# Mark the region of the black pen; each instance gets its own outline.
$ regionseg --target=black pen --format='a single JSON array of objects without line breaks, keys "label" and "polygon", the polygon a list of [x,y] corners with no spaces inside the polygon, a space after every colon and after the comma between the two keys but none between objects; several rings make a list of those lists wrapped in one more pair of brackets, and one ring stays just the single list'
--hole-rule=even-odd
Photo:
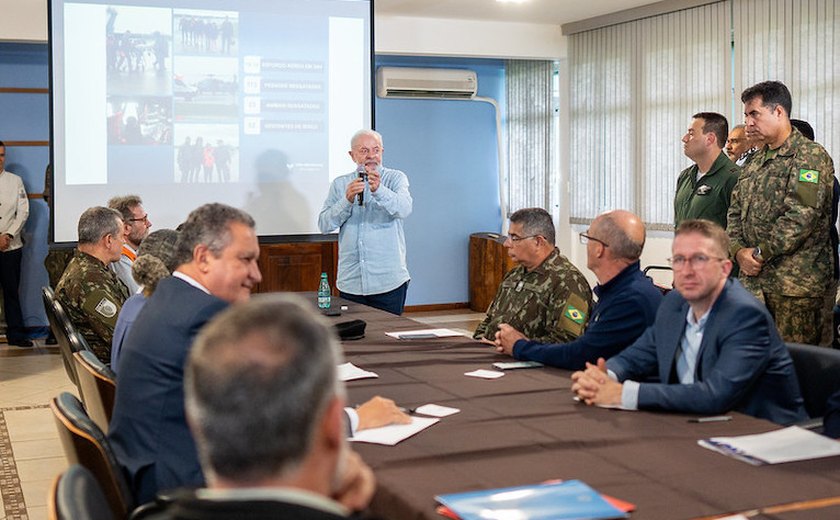
[{"label": "black pen", "polygon": [[416,408],[411,408],[399,407],[399,410],[404,413],[407,414],[412,414],[416,413]]},{"label": "black pen", "polygon": [[731,421],[733,416],[723,415],[719,416],[715,416],[695,418],[689,419],[688,422],[695,423],[722,422]]}]

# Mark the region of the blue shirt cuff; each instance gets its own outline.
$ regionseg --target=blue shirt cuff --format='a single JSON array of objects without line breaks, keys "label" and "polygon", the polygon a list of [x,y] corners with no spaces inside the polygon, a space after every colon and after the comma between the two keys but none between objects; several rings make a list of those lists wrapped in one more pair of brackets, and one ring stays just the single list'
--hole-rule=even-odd
[{"label": "blue shirt cuff", "polygon": [[350,423],[350,437],[355,436],[359,423],[359,419],[358,412],[354,408],[350,407],[345,407],[344,409],[346,413]]}]

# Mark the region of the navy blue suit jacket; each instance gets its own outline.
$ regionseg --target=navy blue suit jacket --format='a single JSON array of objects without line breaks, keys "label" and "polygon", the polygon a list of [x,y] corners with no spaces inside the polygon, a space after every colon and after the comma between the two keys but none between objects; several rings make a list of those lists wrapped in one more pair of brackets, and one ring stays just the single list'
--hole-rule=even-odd
[{"label": "navy blue suit jacket", "polygon": [[672,291],[660,305],[655,322],[634,344],[607,362],[607,367],[617,375],[619,380],[643,381],[650,376],[658,376],[660,383],[640,383],[638,404],[640,409],[657,409],[702,414],[716,414],[733,410],[781,424],[788,424],[807,418],[792,361],[770,315],[764,306],[745,290],[738,280],[729,279],[712,307],[704,330],[693,384],[669,384],[685,327],[689,305],[677,291]]},{"label": "navy blue suit jacket", "polygon": [[654,321],[658,307],[662,299],[662,294],[643,273],[637,261],[627,267],[606,284],[596,286],[594,290],[599,299],[592,312],[588,326],[584,334],[573,341],[563,344],[545,344],[529,340],[518,340],[513,347],[513,357],[518,360],[530,360],[565,369],[578,370],[585,368],[585,362],[596,363],[599,357],[608,359],[633,343]]},{"label": "navy blue suit jacket", "polygon": [[114,411],[110,426],[109,437],[117,458],[124,469],[138,504],[152,500],[157,492],[183,486],[204,486],[204,480],[198,459],[197,450],[185,418],[183,379],[186,359],[196,334],[210,319],[227,306],[227,302],[206,293],[175,277],[162,279],[129,331],[122,349]]}]

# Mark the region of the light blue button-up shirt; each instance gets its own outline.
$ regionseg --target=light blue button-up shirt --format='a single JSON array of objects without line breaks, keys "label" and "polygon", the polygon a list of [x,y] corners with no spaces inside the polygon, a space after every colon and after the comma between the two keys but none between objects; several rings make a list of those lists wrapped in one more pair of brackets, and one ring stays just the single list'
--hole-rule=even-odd
[{"label": "light blue button-up shirt", "polygon": [[408,178],[402,171],[382,167],[380,172],[381,180],[379,188],[373,194],[367,185],[364,194],[365,206],[359,206],[357,200],[350,204],[345,195],[348,184],[359,176],[355,171],[337,178],[332,182],[329,193],[319,216],[318,224],[321,233],[329,233],[339,227],[339,257],[337,286],[342,292],[359,295],[381,294],[396,289],[410,279],[406,262],[406,251],[403,221],[412,211],[413,202],[409,190]]}]

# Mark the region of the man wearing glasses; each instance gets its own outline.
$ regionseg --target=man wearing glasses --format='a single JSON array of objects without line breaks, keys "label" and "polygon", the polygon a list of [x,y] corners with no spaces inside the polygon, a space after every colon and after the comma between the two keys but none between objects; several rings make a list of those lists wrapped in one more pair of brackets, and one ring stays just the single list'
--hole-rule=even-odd
[{"label": "man wearing glasses", "polygon": [[517,211],[510,216],[509,234],[504,244],[510,257],[520,265],[506,274],[484,319],[476,329],[473,338],[493,343],[500,324],[505,323],[518,330],[531,339],[546,343],[569,342],[581,335],[587,324],[592,303],[592,292],[583,274],[555,247],[555,229],[550,214],[541,208],[525,208]]},{"label": "man wearing glasses", "polygon": [[643,222],[635,215],[625,210],[614,210],[599,215],[586,232],[580,234],[580,241],[587,246],[587,267],[597,276],[598,284],[594,290],[599,299],[593,310],[589,325],[583,335],[570,342],[557,344],[548,344],[532,340],[508,324],[502,323],[496,336],[497,351],[511,356],[518,360],[534,361],[561,368],[576,370],[583,369],[586,362],[594,362],[601,357],[609,359],[634,342],[654,321],[657,310],[663,295],[641,271],[639,261],[645,243],[645,230]]},{"label": "man wearing glasses", "polygon": [[382,167],[382,159],[384,148],[381,135],[373,130],[360,130],[352,137],[349,155],[356,165],[356,171],[340,176],[333,181],[318,220],[319,229],[324,234],[339,228],[339,255],[337,285],[342,298],[381,309],[396,315],[402,314],[410,278],[406,261],[406,251],[403,221],[412,211],[413,201],[409,192],[408,178],[403,171]]},{"label": "man wearing glasses", "polygon": [[141,243],[149,233],[152,224],[142,205],[142,200],[137,194],[111,198],[107,206],[121,213],[124,224],[124,236],[125,242],[122,248],[120,260],[111,264],[110,268],[126,286],[131,294],[135,294],[141,289],[131,274],[131,268],[137,256],[137,251]]},{"label": "man wearing glasses", "polygon": [[[586,370],[573,373],[573,390],[584,403],[635,409],[659,410],[710,415],[734,410],[781,424],[789,424],[806,418],[793,363],[768,311],[736,280],[728,277],[733,265],[728,256],[729,238],[720,226],[706,220],[686,220],[676,229],[670,262],[673,267],[675,289],[662,302],[653,325],[633,344],[610,360],[599,359],[597,365],[587,364]],[[660,382],[647,383],[651,376],[656,376]]]},{"label": "man wearing glasses", "polygon": [[126,287],[107,266],[120,258],[124,237],[123,221],[118,211],[104,207],[88,208],[81,216],[78,225],[78,248],[55,289],[56,297],[66,309],[73,325],[84,337],[98,358],[104,363],[110,363],[110,350],[118,313],[129,294]]}]

